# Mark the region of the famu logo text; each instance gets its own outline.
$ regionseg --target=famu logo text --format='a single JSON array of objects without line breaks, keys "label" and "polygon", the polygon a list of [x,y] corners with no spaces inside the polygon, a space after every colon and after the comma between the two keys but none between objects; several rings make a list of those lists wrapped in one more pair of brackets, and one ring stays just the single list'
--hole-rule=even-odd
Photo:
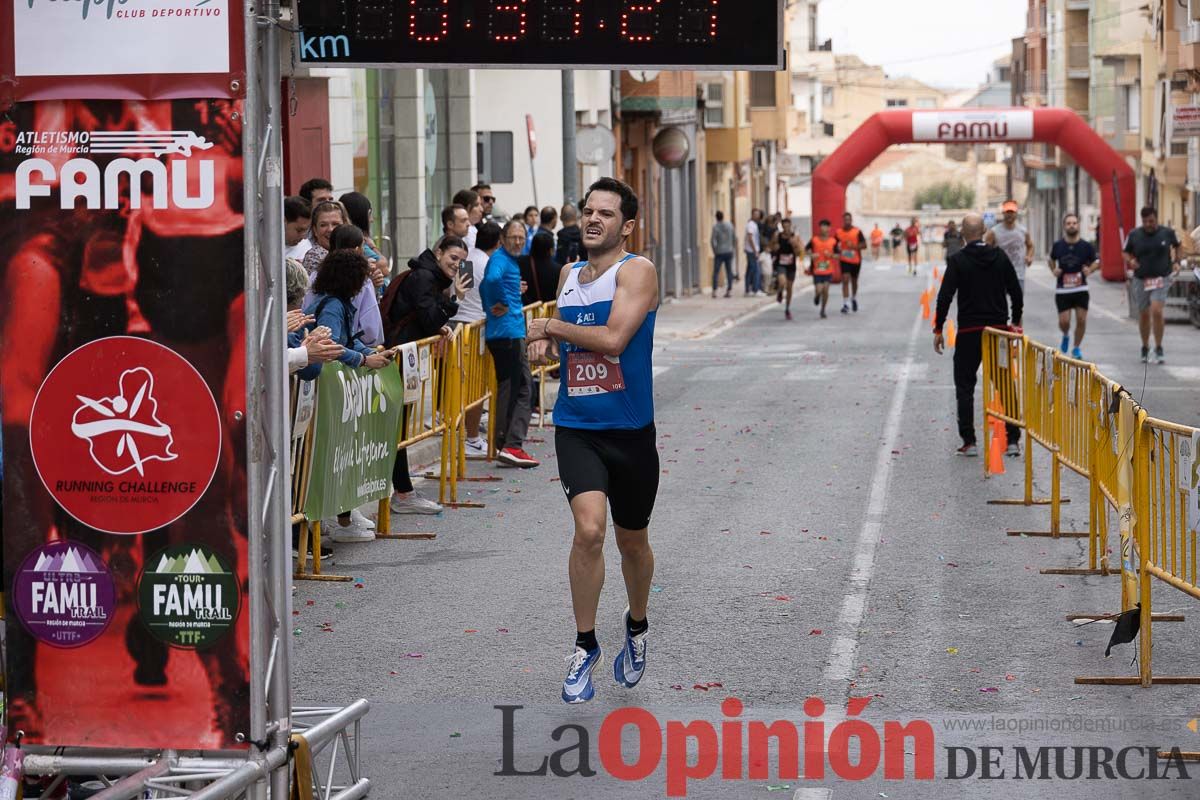
[{"label": "famu logo text", "polygon": [[[60,208],[71,211],[82,198],[86,209],[118,210],[123,193],[128,194],[130,208],[142,208],[143,195],[147,194],[154,209],[176,208],[187,210],[207,209],[214,204],[215,167],[211,159],[192,160],[193,150],[210,150],[214,144],[190,131],[87,132],[71,131],[22,131],[17,134],[14,150],[18,154],[35,156],[20,163],[15,171],[16,207],[21,210],[29,209],[34,198],[50,198],[57,191]],[[63,155],[90,156],[70,158],[59,166],[56,161],[41,156]],[[162,156],[180,156],[164,162]]]}]

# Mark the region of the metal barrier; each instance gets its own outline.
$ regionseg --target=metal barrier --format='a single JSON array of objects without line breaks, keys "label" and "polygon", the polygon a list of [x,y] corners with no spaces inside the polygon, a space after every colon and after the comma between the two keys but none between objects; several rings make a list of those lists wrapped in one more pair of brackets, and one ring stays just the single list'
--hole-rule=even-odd
[{"label": "metal barrier", "polygon": [[1197,502],[1194,494],[1200,491],[1193,476],[1196,466],[1194,447],[1198,439],[1198,429],[1149,417],[1143,409],[1138,412],[1134,456],[1134,515],[1137,545],[1140,552],[1139,589],[1140,623],[1140,685],[1147,688],[1153,684],[1200,684],[1200,676],[1154,676],[1152,672],[1152,579],[1156,579],[1196,599],[1200,599],[1200,587],[1197,580],[1197,530],[1190,526],[1197,521],[1196,511],[1189,508],[1189,500]]},{"label": "metal barrier", "polygon": [[[456,343],[457,336],[450,338],[434,336],[411,343],[417,359],[417,375],[407,375],[399,359],[388,369],[399,369],[406,382],[406,401],[410,392],[415,390],[417,397],[415,402],[405,402],[401,426],[398,436],[397,451],[402,450],[441,435],[441,463],[446,466],[450,460],[453,435],[450,423],[459,413],[455,405],[459,397]],[[389,499],[379,501],[376,530],[376,538],[407,539],[432,539],[437,535],[429,533],[392,533],[390,529],[390,508]],[[447,471],[444,467],[438,474],[440,503],[447,502]]]},{"label": "metal barrier", "polygon": [[1078,450],[1069,454],[1074,458],[1064,459],[1061,440],[1064,430],[1062,417],[1073,412],[1065,408],[1066,396],[1060,383],[1070,375],[1075,375],[1076,385],[1067,388],[1078,399],[1078,373],[1060,366],[1061,355],[1053,348],[1026,338],[1024,342],[1024,353],[1022,382],[1025,428],[1027,434],[1026,453],[1026,497],[1032,496],[1032,474],[1033,444],[1037,443],[1051,455],[1050,527],[1048,531],[1008,530],[1008,536],[1068,537],[1087,538],[1090,532],[1061,531],[1061,505],[1069,500],[1063,498],[1061,490],[1061,468],[1065,465],[1087,477],[1086,456],[1081,464]]},{"label": "metal barrier", "polygon": [[[556,362],[538,366],[531,366],[531,374],[538,378],[538,430],[544,430],[548,425],[552,427],[553,423],[546,423],[547,412],[546,407],[546,386],[549,373],[560,368]],[[550,318],[554,316],[557,310],[557,303],[553,302],[542,303],[538,309],[537,318]]]},{"label": "metal barrier", "polygon": [[465,424],[467,413],[486,406],[489,410],[489,429],[485,434],[487,445],[487,460],[493,460],[495,452],[491,427],[495,418],[495,374],[491,356],[486,346],[484,319],[460,327],[454,343],[454,354],[452,359],[457,375],[451,382],[456,395],[451,402],[455,413],[450,421],[451,445],[449,463],[443,462],[442,472],[446,474],[449,499],[444,505],[453,508],[483,507],[484,503],[459,500],[458,487],[459,481],[499,481],[498,477],[468,477],[467,470]]},{"label": "metal barrier", "polygon": [[[1025,417],[1030,413],[1022,376],[1026,374],[1026,336],[997,328],[986,328],[982,336],[984,413],[983,418],[983,443],[985,456],[990,452],[990,421],[996,419],[1026,430],[1027,439],[1032,437]],[[1049,498],[1034,498],[1033,493],[1033,453],[1027,442],[1024,460],[1024,498],[988,500],[989,505],[1041,505],[1050,503]],[[985,476],[990,475],[990,460],[985,457],[983,467]]]}]

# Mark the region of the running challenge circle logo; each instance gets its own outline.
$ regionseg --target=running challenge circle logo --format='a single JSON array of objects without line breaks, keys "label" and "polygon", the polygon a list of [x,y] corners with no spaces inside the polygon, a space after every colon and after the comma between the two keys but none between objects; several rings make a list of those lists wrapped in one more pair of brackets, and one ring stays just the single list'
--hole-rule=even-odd
[{"label": "running challenge circle logo", "polygon": [[47,490],[67,513],[89,527],[112,534],[138,534],[165,527],[187,513],[206,491],[216,471],[221,447],[221,428],[217,406],[210,389],[192,365],[168,347],[133,337],[113,337],[86,344],[65,357],[48,375],[38,393],[31,416],[30,439],[35,467]]}]

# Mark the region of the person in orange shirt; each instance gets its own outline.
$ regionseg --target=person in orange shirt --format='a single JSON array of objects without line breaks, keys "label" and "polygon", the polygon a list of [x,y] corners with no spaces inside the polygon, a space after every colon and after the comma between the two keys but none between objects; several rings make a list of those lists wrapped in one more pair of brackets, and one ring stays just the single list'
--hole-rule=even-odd
[{"label": "person in orange shirt", "polygon": [[805,272],[813,277],[814,287],[814,305],[820,305],[820,318],[827,318],[826,307],[828,302],[829,290],[834,272],[838,243],[836,238],[831,235],[831,222],[823,218],[819,223],[819,234],[811,238],[805,247],[805,251],[811,255],[811,265]]},{"label": "person in orange shirt", "polygon": [[862,231],[853,225],[852,213],[846,212],[843,216],[843,227],[836,231],[838,246],[838,255],[842,271],[843,299],[841,314],[849,313],[852,307],[854,313],[858,311],[857,295],[859,278],[862,262],[862,254],[866,247],[866,241]]},{"label": "person in orange shirt", "polygon": [[878,261],[880,257],[882,244],[884,237],[884,233],[876,222],[870,234],[871,257],[873,261]]}]

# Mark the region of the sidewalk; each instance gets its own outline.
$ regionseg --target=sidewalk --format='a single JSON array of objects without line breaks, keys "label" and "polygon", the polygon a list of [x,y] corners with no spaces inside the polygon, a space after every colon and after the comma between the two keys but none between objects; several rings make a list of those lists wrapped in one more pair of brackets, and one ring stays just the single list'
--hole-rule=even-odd
[{"label": "sidewalk", "polygon": [[666,298],[661,305],[657,316],[655,338],[659,341],[697,338],[731,326],[747,316],[776,303],[774,297],[746,297],[740,294],[727,298],[720,295],[714,299],[707,291],[687,297],[681,298]]}]

